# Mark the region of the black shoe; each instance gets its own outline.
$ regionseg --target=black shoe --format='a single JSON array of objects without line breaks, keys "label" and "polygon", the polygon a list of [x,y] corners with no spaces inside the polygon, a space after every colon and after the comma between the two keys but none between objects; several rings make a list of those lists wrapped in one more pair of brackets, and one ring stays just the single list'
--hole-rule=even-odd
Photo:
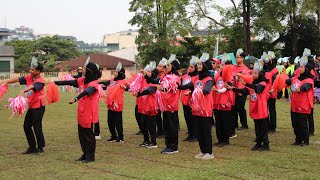
[{"label": "black shoe", "polygon": [[81,161],[85,160],[85,156],[83,154],[82,156],[75,160],[76,161]]},{"label": "black shoe", "polygon": [[228,142],[223,142],[219,144],[218,147],[222,147],[230,145],[230,143]]},{"label": "black shoe", "polygon": [[125,142],[124,141],[123,139],[118,139],[114,142],[121,143]]},{"label": "black shoe", "polygon": [[39,153],[44,153],[44,152],[43,148],[40,148],[38,149]]},{"label": "black shoe", "polygon": [[145,147],[150,149],[153,148],[157,148],[158,147],[157,143],[150,143]]},{"label": "black shoe", "polygon": [[138,135],[142,135],[143,134],[142,131],[139,131],[135,134]]},{"label": "black shoe", "polygon": [[29,147],[26,151],[21,154],[35,154],[39,153],[39,150],[37,148],[33,148]]},{"label": "black shoe", "polygon": [[272,129],[267,132],[271,134],[273,133],[276,133],[276,130],[274,129]]},{"label": "black shoe", "polygon": [[166,148],[160,152],[166,154],[172,154],[180,152],[178,150],[174,150],[170,148]]},{"label": "black shoe", "polygon": [[240,126],[242,127],[238,128],[238,130],[247,130],[248,128],[249,127]]},{"label": "black shoe", "polygon": [[301,146],[308,146],[309,144],[309,142],[304,142],[299,145]]},{"label": "black shoe", "polygon": [[298,146],[302,144],[302,142],[299,142],[297,141],[292,144],[290,145],[293,145]]},{"label": "black shoe", "polygon": [[257,151],[261,146],[261,144],[258,144],[258,143],[254,145],[251,149],[251,151]]},{"label": "black shoe", "polygon": [[139,145],[141,146],[139,147],[147,147],[150,143],[151,142],[145,141]]},{"label": "black shoe", "polygon": [[199,140],[196,138],[192,138],[188,141],[191,142],[195,142]]},{"label": "black shoe", "polygon": [[259,151],[269,151],[270,150],[269,145],[265,145],[261,146],[258,150]]},{"label": "black shoe", "polygon": [[115,138],[112,138],[112,137],[106,141],[110,142],[114,142],[118,139]]},{"label": "black shoe", "polygon": [[88,163],[96,161],[94,159],[90,159],[90,160],[85,159],[80,161],[83,163]]}]

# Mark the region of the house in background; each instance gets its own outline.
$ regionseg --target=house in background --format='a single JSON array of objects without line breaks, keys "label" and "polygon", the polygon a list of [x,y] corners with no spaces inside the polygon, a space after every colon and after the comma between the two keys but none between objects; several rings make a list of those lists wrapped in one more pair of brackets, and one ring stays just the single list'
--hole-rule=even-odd
[{"label": "house in background", "polygon": [[112,77],[113,73],[117,66],[118,62],[121,62],[123,66],[126,71],[126,76],[129,77],[131,76],[131,73],[135,73],[136,69],[135,62],[125,59],[117,57],[102,53],[92,53],[92,54],[84,56],[79,57],[68,61],[65,61],[58,65],[55,66],[60,69],[62,70],[60,71],[71,70],[75,70],[79,67],[83,67],[89,55],[90,57],[90,62],[92,62],[98,64],[100,68],[100,70],[104,70],[102,72],[102,79],[109,79]]},{"label": "house in background", "polygon": [[135,54],[138,54],[137,46],[135,42],[135,40],[138,35],[139,34],[137,30],[133,30],[129,29],[128,31],[123,31],[115,33],[103,35],[103,46],[106,46],[113,50],[112,51],[130,48],[134,48],[135,50]]},{"label": "house in background", "polygon": [[14,73],[14,47],[12,46],[0,46],[0,74],[5,74]]}]

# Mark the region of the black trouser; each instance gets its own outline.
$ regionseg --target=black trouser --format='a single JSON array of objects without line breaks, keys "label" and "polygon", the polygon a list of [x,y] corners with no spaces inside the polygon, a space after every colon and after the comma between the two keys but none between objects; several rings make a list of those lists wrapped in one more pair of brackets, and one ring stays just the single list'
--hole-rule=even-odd
[{"label": "black trouser", "polygon": [[248,127],[247,122],[247,116],[245,106],[247,96],[245,95],[239,96],[241,95],[236,94],[235,102],[235,106],[233,114],[234,118],[235,118],[236,126],[239,127],[238,124],[238,115],[239,113],[240,120],[242,127],[248,128],[246,127]]},{"label": "black trouser", "polygon": [[218,141],[218,143],[229,143],[229,138],[231,134],[232,129],[234,130],[231,123],[232,121],[232,114],[231,110],[227,111],[219,110],[215,110],[214,115],[215,115],[216,123],[216,133]]},{"label": "black trouser", "polygon": [[[29,146],[29,147],[34,148],[36,148],[36,144],[38,144],[38,147],[39,149],[45,147],[45,141],[42,128],[42,120],[45,110],[45,106],[41,106],[40,108],[34,109],[28,109],[28,110],[26,114],[23,127]],[[35,136],[36,136],[36,140],[35,141]],[[33,126],[33,131],[32,129]]]},{"label": "black trouser", "polygon": [[277,99],[281,99],[281,98],[283,94],[283,90],[279,91],[278,90]]},{"label": "black trouser", "polygon": [[191,108],[190,106],[186,106],[184,105],[183,107],[184,115],[188,131],[188,137],[191,138],[195,138],[197,136],[197,132],[195,126],[195,120],[193,115],[192,114]]},{"label": "black trouser", "polygon": [[265,143],[263,144],[267,145],[269,144],[268,135],[268,118],[264,118],[266,119],[254,119],[255,129],[256,139],[256,143],[261,145],[261,143]]},{"label": "black trouser", "polygon": [[178,111],[171,112],[165,111],[163,113],[163,125],[165,137],[165,143],[167,147],[173,150],[177,150],[178,148],[178,121],[176,113],[178,113]]},{"label": "black trouser", "polygon": [[292,126],[294,130],[295,136],[296,134],[295,142],[302,143],[302,142],[307,143],[309,143],[309,137],[307,121],[308,114],[305,114],[293,112],[291,110],[291,116]]},{"label": "black trouser", "polygon": [[312,107],[311,112],[308,116],[307,120],[309,129],[309,133],[314,133],[314,118],[313,114],[314,110]]},{"label": "black trouser", "polygon": [[194,116],[194,117],[196,120],[199,136],[198,134],[198,140],[201,152],[205,154],[206,153],[212,154],[212,132],[211,134],[212,126],[212,117],[206,117]]},{"label": "black trouser", "polygon": [[288,99],[289,97],[289,93],[287,88],[285,88],[285,98]]},{"label": "black trouser", "polygon": [[108,112],[108,124],[111,135],[112,138],[115,139],[119,138],[117,139],[123,140],[123,126],[122,111],[120,112],[113,111],[109,109]]},{"label": "black trouser", "polygon": [[95,135],[93,132],[92,126],[91,128],[85,128],[81,127],[78,123],[78,132],[81,148],[83,152],[83,155],[81,156],[85,157],[85,160],[95,160],[95,154],[96,144]]},{"label": "black trouser", "polygon": [[269,130],[275,130],[276,128],[276,123],[277,119],[276,114],[276,99],[272,98],[269,98],[268,102],[269,118],[268,117],[269,123]]},{"label": "black trouser", "polygon": [[100,129],[99,120],[98,122],[93,124],[94,130],[94,132],[95,136],[99,136],[100,134]]},{"label": "black trouser", "polygon": [[[238,122],[235,116],[234,116],[236,109],[235,111],[235,106],[232,106],[231,112],[232,116],[230,124],[231,124],[230,136],[236,134],[235,129],[238,128]],[[217,110],[214,110],[214,112],[215,114]]]},{"label": "black trouser", "polygon": [[141,113],[138,112],[138,105],[136,105],[135,108],[135,117],[140,131],[142,131],[142,126]]},{"label": "black trouser", "polygon": [[161,116],[161,112],[159,109],[158,112],[156,119],[157,129],[157,135],[163,135],[164,134],[163,125],[163,121]]},{"label": "black trouser", "polygon": [[154,116],[142,115],[142,120],[143,124],[142,128],[142,132],[144,136],[144,142],[150,142],[154,144],[156,144],[156,139],[157,135],[156,130],[156,116]]}]

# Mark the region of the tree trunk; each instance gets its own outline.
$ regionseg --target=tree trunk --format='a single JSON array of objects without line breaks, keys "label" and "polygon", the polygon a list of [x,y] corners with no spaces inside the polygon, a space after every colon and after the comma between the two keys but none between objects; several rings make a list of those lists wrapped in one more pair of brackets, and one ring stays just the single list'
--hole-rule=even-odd
[{"label": "tree trunk", "polygon": [[247,46],[247,33],[246,22],[247,18],[246,17],[246,0],[244,0],[242,1],[243,11],[243,15],[242,13],[243,19],[243,24],[244,40],[244,49],[247,53],[248,50],[246,44]]},{"label": "tree trunk", "polygon": [[251,48],[250,43],[251,39],[250,26],[250,13],[251,13],[250,9],[251,7],[250,0],[247,0],[247,9],[246,13],[247,11],[246,19],[247,27],[246,25],[247,39],[247,45],[246,43],[247,49],[247,53],[250,54],[251,52]]},{"label": "tree trunk", "polygon": [[296,0],[292,0],[292,45],[293,55],[296,56],[297,56],[297,36],[296,21],[296,6],[297,8]]},{"label": "tree trunk", "polygon": [[250,4],[250,0],[244,0],[242,1],[243,9],[243,24],[244,40],[244,48],[246,52],[250,54],[251,49],[250,46],[250,9],[251,5]]},{"label": "tree trunk", "polygon": [[317,41],[317,45],[316,50],[319,55],[320,53],[320,0],[318,0],[317,7],[317,12],[316,10],[317,18],[317,23],[318,33],[319,39]]}]

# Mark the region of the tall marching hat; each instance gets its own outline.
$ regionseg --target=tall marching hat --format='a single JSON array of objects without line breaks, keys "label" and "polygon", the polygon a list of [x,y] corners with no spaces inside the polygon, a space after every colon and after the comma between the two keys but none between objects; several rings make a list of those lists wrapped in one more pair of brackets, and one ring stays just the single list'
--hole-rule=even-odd
[{"label": "tall marching hat", "polygon": [[38,61],[36,57],[32,57],[31,63],[30,67],[32,67],[40,71],[43,71],[43,67]]},{"label": "tall marching hat", "polygon": [[229,54],[227,53],[225,53],[222,55],[221,64],[232,64],[231,58]]},{"label": "tall marching hat", "polygon": [[163,57],[158,64],[164,66],[165,68],[168,64],[168,60],[167,59]]},{"label": "tall marching hat", "polygon": [[210,57],[209,53],[203,53],[199,60],[204,64],[204,67],[205,65],[207,69],[210,70],[212,69],[212,67],[211,63],[209,59]]},{"label": "tall marching hat", "polygon": [[261,60],[265,62],[265,63],[269,63],[270,61],[270,59],[269,55],[265,52],[263,52],[263,54],[260,59]]},{"label": "tall marching hat", "polygon": [[263,75],[265,74],[265,71],[263,69],[263,65],[261,61],[258,61],[254,63],[253,71],[254,70],[256,72],[258,72]]},{"label": "tall marching hat", "polygon": [[181,69],[180,68],[180,63],[178,59],[176,59],[176,55],[175,54],[171,54],[169,60],[168,60],[171,65],[177,70]]},{"label": "tall marching hat", "polygon": [[197,56],[192,56],[192,57],[189,62],[191,66],[192,65],[196,65],[198,63],[199,59]]},{"label": "tall marching hat", "polygon": [[241,56],[242,52],[243,54],[244,52],[242,48],[239,48],[236,53],[236,56]]}]

